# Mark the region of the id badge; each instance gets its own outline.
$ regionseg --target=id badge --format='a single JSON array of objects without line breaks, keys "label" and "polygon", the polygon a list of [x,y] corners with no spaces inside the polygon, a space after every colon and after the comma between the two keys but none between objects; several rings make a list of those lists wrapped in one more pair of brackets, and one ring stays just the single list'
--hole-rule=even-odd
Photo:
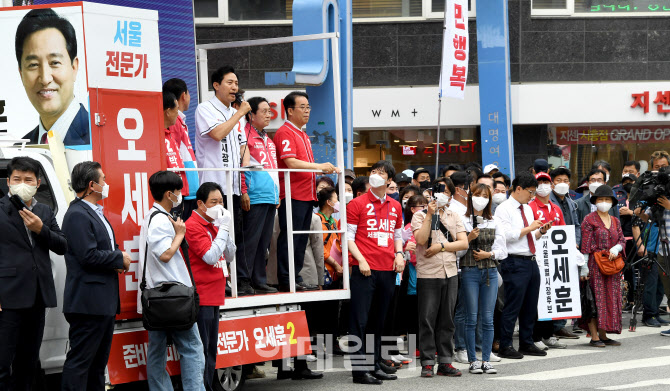
[{"label": "id badge", "polygon": [[388,247],[388,233],[384,232],[378,232],[378,246],[383,247]]}]

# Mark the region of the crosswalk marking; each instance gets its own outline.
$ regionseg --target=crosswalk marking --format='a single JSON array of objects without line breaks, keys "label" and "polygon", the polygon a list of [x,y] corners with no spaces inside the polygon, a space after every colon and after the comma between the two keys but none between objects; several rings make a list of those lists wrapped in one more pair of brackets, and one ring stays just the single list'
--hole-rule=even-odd
[{"label": "crosswalk marking", "polygon": [[495,377],[499,380],[530,381],[543,381],[561,379],[573,377],[592,375],[600,375],[606,373],[620,371],[623,367],[627,370],[642,368],[656,367],[670,365],[670,356],[658,357],[601,364],[590,365],[566,368],[555,370],[530,373],[522,375]]},{"label": "crosswalk marking", "polygon": [[599,388],[597,389],[601,390],[625,390],[635,388],[648,387],[658,385],[670,385],[670,379],[656,379],[650,380],[641,381],[634,383],[622,385],[610,386]]}]

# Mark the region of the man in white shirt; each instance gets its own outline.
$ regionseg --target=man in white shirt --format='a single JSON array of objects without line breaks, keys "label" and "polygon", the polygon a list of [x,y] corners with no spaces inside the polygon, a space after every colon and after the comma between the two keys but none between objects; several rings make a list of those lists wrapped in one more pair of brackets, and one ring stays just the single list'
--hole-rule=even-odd
[{"label": "man in white shirt", "polygon": [[[166,171],[158,171],[149,178],[150,191],[155,201],[145,219],[140,236],[140,268],[146,261],[146,280],[147,288],[152,288],[163,282],[179,282],[187,286],[192,286],[190,274],[180,250],[186,231],[185,223],[179,218],[174,222],[168,211],[182,203],[181,190],[184,184],[177,173]],[[196,322],[189,330],[171,330],[169,333],[180,354],[181,378],[184,389],[205,391],[203,379],[205,362],[203,347]],[[167,332],[160,330],[148,330],[147,377],[149,389],[163,390],[172,389],[171,380],[166,370],[167,352]],[[152,219],[150,216],[159,211]]]},{"label": "man in white shirt", "polygon": [[[216,94],[212,99],[199,105],[196,111],[196,157],[198,168],[238,168],[249,165],[250,159],[250,154],[247,148],[247,140],[241,121],[250,110],[249,102],[242,101],[237,111],[231,104],[236,100],[236,94],[239,90],[238,81],[235,71],[231,66],[223,66],[212,74],[211,81]],[[233,213],[235,238],[237,249],[236,258],[241,259],[244,255],[242,216],[242,209],[248,211],[250,207],[250,202],[248,194],[242,192],[242,182],[244,178],[240,172],[210,171],[202,171],[200,175],[200,183],[211,182],[218,183],[224,191],[224,206]],[[249,284],[238,285],[238,295],[246,295],[255,293]],[[232,180],[233,202],[232,210],[227,204],[227,183]],[[236,262],[239,267],[247,264],[243,262]]]},{"label": "man in white shirt", "polygon": [[[534,219],[534,214],[528,203],[535,195],[537,180],[529,173],[523,172],[512,181],[513,191],[509,199],[500,204],[496,210],[495,217],[502,228],[506,238],[508,257],[501,262],[501,273],[504,281],[505,303],[501,319],[501,331],[499,356],[504,358],[521,359],[524,354],[538,356],[546,356],[546,352],[536,347],[533,340],[533,330],[537,315],[537,307],[539,294],[540,276],[539,269],[535,259],[536,249],[536,242],[551,226],[550,222],[543,226],[541,221]],[[519,318],[519,352],[513,348],[512,337],[517,317]]]}]

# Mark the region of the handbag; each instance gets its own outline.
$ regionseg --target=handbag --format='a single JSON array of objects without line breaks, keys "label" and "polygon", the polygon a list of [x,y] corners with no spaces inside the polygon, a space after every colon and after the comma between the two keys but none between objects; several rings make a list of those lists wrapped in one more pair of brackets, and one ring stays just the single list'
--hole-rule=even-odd
[{"label": "handbag", "polygon": [[[610,254],[608,250],[600,250],[602,251],[597,251],[593,254],[596,262],[602,274],[607,275],[613,275],[618,273],[626,266],[622,255],[620,252],[614,260],[610,260],[609,257]],[[616,221],[612,218],[612,224],[615,229]]]},{"label": "handbag", "polygon": [[594,295],[589,283],[585,281],[580,285],[582,286],[581,293],[581,301],[582,319],[586,319],[585,320],[597,318],[597,306]]},{"label": "handbag", "polygon": [[[142,279],[140,286],[141,291],[142,319],[145,330],[189,330],[197,320],[199,309],[199,300],[188,256],[188,244],[184,239],[180,246],[193,285],[188,287],[179,282],[163,282],[152,288],[146,288],[146,275],[148,242],[145,246],[145,255]],[[161,213],[166,215],[168,214],[160,211],[154,211],[150,217],[147,229],[155,215]]]}]

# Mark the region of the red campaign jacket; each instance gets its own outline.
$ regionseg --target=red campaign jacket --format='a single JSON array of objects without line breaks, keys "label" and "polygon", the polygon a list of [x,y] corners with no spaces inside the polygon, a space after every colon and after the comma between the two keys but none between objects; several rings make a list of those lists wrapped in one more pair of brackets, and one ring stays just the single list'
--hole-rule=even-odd
[{"label": "red campaign jacket", "polygon": [[186,239],[189,245],[188,252],[194,279],[199,297],[201,306],[222,306],[225,302],[225,291],[226,279],[224,275],[224,270],[226,263],[222,255],[217,265],[210,265],[203,261],[202,257],[211,247],[212,243],[218,232],[218,228],[204,219],[195,211],[186,222]]},{"label": "red campaign jacket", "polygon": [[[180,153],[179,145],[175,138],[176,134],[171,130],[172,126],[171,128],[164,129],[165,135],[165,142],[167,165],[168,168],[184,168],[184,164],[182,159]],[[177,174],[179,174],[183,182],[182,194],[187,195],[189,194],[188,182],[184,171],[182,171]]]}]

